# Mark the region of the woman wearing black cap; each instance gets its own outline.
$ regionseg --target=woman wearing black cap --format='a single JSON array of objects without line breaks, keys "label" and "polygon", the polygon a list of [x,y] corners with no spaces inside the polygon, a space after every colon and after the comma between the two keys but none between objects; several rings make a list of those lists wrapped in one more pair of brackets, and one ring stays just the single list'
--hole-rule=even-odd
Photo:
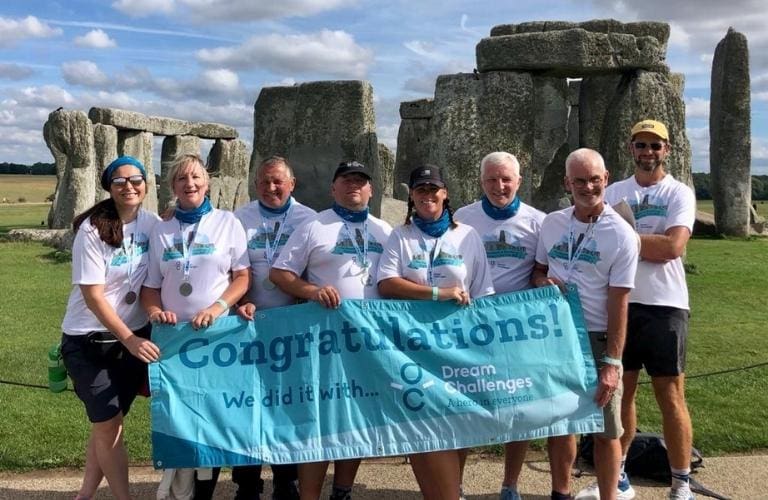
[{"label": "woman wearing black cap", "polygon": [[[446,187],[439,168],[428,165],[414,170],[410,173],[408,211],[404,225],[397,227],[391,234],[379,263],[378,286],[381,295],[386,298],[453,301],[460,305],[467,305],[472,298],[494,294],[494,289],[484,247],[481,238],[470,226],[454,222]],[[418,453],[410,456],[412,467],[425,499],[455,499],[460,497],[462,464],[464,455],[459,449]],[[438,435],[441,431],[436,429],[432,435]]]},{"label": "woman wearing black cap", "polygon": [[124,156],[112,162],[102,174],[101,184],[111,197],[98,203],[73,220],[73,227],[76,234],[72,251],[72,288],[62,326],[62,356],[78,396],[83,402],[92,427],[87,447],[84,478],[76,499],[88,499],[93,497],[104,476],[115,499],[129,499],[128,458],[123,442],[123,420],[146,377],[146,363],[158,360],[159,348],[149,340],[150,329],[147,316],[136,298],[147,273],[148,243],[151,231],[158,220],[157,216],[140,208],[146,194],[146,173],[143,165],[135,158]]}]

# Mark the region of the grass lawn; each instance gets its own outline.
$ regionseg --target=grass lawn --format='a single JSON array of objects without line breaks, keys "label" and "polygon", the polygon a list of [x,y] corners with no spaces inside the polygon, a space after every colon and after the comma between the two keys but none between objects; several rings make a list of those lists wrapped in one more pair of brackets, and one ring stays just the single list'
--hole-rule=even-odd
[{"label": "grass lawn", "polygon": [[[701,374],[739,368],[768,361],[768,336],[763,332],[768,320],[764,287],[768,280],[768,268],[760,265],[768,253],[768,240],[702,240],[690,242],[688,261],[696,267],[697,274],[688,275],[692,300],[691,335],[688,363],[688,398],[695,427],[695,444],[707,455],[748,452],[768,449],[768,393],[765,382],[768,377],[768,366],[697,378]],[[0,287],[14,299],[0,301],[0,380],[40,385],[47,384],[47,349],[60,338],[60,325],[69,291],[70,265],[46,259],[50,249],[39,244],[0,242]],[[0,470],[19,470],[83,465],[83,446],[89,428],[81,404],[72,391],[53,395],[46,389],[27,388],[0,383]],[[139,397],[127,420],[127,441],[132,462],[148,463],[150,456],[148,403]],[[639,390],[639,427],[648,431],[660,431],[659,416],[648,384]]]},{"label": "grass lawn", "polygon": [[26,202],[33,203],[40,203],[44,202],[48,196],[54,193],[56,185],[56,175],[22,175],[0,174],[0,201],[6,199],[11,203],[16,203],[20,201],[19,198],[24,198]]},{"label": "grass lawn", "polygon": [[13,229],[26,228],[47,228],[47,219],[50,208],[50,203],[26,203],[20,204],[17,203],[13,204],[0,204],[0,235],[5,234]]}]

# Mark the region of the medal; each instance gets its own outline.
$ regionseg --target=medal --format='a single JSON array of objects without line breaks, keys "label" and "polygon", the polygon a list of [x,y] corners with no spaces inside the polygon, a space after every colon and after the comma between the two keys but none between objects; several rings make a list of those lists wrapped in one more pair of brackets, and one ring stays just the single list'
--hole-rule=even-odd
[{"label": "medal", "polygon": [[263,288],[267,290],[273,290],[277,287],[276,286],[269,278],[265,278],[262,282]]},{"label": "medal", "polygon": [[373,281],[371,275],[366,272],[364,272],[361,276],[361,283],[365,286],[369,287],[373,286]]},{"label": "medal", "polygon": [[131,305],[135,303],[137,298],[137,294],[133,291],[129,291],[126,295],[124,300],[126,304]]},{"label": "medal", "polygon": [[192,285],[188,282],[184,282],[179,286],[179,291],[181,295],[186,297],[192,294],[193,289]]}]

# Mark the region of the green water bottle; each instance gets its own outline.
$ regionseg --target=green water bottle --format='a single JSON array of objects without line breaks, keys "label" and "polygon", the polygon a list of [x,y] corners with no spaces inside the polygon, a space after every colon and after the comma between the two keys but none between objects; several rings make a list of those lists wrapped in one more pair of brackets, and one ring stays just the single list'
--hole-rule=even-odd
[{"label": "green water bottle", "polygon": [[60,350],[60,344],[55,344],[50,349],[48,353],[48,378],[49,388],[52,392],[57,393],[61,392],[67,389],[67,373]]}]

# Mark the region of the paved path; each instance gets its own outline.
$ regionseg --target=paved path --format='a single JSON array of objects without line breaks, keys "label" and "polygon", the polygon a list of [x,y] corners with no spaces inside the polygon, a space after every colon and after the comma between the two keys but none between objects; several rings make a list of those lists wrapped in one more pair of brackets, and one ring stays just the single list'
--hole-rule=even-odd
[{"label": "paved path", "polygon": [[[695,475],[696,479],[710,488],[735,500],[750,499],[768,499],[768,491],[764,488],[768,480],[768,455],[709,457],[704,459],[705,468]],[[418,500],[420,496],[409,466],[400,458],[365,460],[361,467],[354,493],[355,500],[391,499],[396,500]],[[18,474],[0,473],[0,500],[72,499],[79,487],[82,472],[74,468]],[[468,500],[497,500],[503,462],[496,456],[473,455],[469,458],[465,475],[465,489]],[[521,488],[524,498],[528,500],[549,500],[548,465],[540,454],[531,453],[531,457],[524,467]],[[153,499],[160,474],[149,467],[131,467],[132,494],[138,499]],[[656,483],[638,480],[633,482],[640,500],[665,499],[668,489]],[[217,488],[216,499],[232,499],[234,492],[228,473],[224,472]],[[574,478],[574,489],[578,490],[594,479],[589,473],[580,478]],[[104,482],[97,498],[106,499],[111,498]],[[268,480],[264,493],[269,493],[270,484]],[[269,478],[268,467],[264,475]]]}]

